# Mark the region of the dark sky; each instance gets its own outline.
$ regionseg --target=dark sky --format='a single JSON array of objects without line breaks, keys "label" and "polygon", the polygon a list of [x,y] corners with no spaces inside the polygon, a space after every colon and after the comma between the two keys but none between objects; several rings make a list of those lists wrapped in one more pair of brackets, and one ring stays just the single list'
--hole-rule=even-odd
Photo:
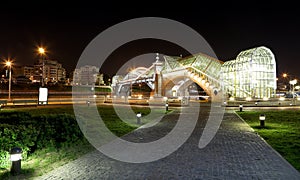
[{"label": "dark sky", "polygon": [[[129,19],[140,17],[162,17],[172,19],[188,25],[204,37],[213,49],[220,60],[224,61],[234,59],[240,51],[262,45],[270,48],[275,55],[279,74],[286,71],[290,74],[300,76],[300,43],[300,14],[296,4],[290,4],[277,3],[269,4],[252,1],[245,5],[241,0],[237,5],[228,1],[222,4],[198,1],[198,4],[185,3],[178,4],[174,2],[168,6],[146,1],[133,5],[126,2],[121,3],[116,2],[97,4],[86,1],[81,1],[65,5],[49,3],[37,4],[33,2],[29,4],[9,3],[0,5],[0,54],[1,58],[13,57],[16,64],[25,65],[32,65],[37,58],[36,47],[41,44],[47,47],[49,58],[59,60],[69,73],[74,69],[82,52],[89,42],[105,29],[111,26]],[[140,54],[160,51],[165,54],[175,55],[184,54],[180,48],[166,48],[166,44],[158,50],[159,41],[148,40],[134,44],[125,45],[112,54],[103,69],[104,73],[112,74],[116,72],[120,65],[128,59]],[[111,67],[111,63],[116,64]]]}]

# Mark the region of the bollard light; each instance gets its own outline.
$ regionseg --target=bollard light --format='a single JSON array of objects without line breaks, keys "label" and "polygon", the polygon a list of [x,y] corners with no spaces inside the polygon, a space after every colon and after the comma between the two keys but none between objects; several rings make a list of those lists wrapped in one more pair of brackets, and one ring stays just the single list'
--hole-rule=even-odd
[{"label": "bollard light", "polygon": [[137,124],[141,124],[141,119],[142,115],[139,111],[136,116],[137,118]]},{"label": "bollard light", "polygon": [[168,103],[165,104],[166,110],[167,112],[168,110],[168,105],[169,107]]},{"label": "bollard light", "polygon": [[260,123],[260,127],[264,127],[265,125],[265,121],[266,117],[265,114],[261,114],[259,117]]},{"label": "bollard light", "polygon": [[244,111],[243,110],[243,105],[241,103],[239,106],[240,112]]},{"label": "bollard light", "polygon": [[87,105],[89,106],[90,105],[90,101],[87,101]]},{"label": "bollard light", "polygon": [[258,102],[255,102],[256,107],[258,104]]},{"label": "bollard light", "polygon": [[14,175],[16,175],[20,173],[21,171],[21,165],[22,153],[22,149],[18,147],[15,147],[11,149],[10,154],[10,160],[12,161],[11,172]]}]

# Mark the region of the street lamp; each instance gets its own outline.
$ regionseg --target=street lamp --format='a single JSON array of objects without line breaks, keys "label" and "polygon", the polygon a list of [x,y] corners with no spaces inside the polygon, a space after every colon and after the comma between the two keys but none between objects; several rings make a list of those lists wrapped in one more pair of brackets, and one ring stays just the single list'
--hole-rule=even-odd
[{"label": "street lamp", "polygon": [[286,78],[287,77],[287,73],[283,73],[283,77]]},{"label": "street lamp", "polygon": [[7,60],[5,64],[6,64],[7,67],[9,67],[9,92],[8,99],[10,102],[11,98],[11,71],[12,61],[11,60]]},{"label": "street lamp", "polygon": [[39,47],[38,49],[38,53],[41,55],[42,61],[42,87],[44,87],[44,64],[45,66],[44,60],[44,56],[46,52],[44,48],[43,47]]},{"label": "street lamp", "polygon": [[[282,76],[285,80],[284,79],[284,83],[286,83],[288,80],[288,74],[287,73],[283,73]],[[291,86],[289,86],[289,92],[291,90]],[[285,85],[285,86],[286,86],[287,85]],[[287,87],[286,88],[287,90]]]}]

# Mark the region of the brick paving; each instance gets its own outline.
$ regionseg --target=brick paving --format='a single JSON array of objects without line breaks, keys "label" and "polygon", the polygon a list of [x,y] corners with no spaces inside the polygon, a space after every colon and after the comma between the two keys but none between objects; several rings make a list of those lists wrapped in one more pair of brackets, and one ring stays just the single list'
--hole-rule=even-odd
[{"label": "brick paving", "polygon": [[[202,107],[197,125],[190,138],[176,151],[170,155],[157,161],[142,164],[121,162],[110,158],[97,151],[94,151],[85,155],[78,159],[35,179],[103,179],[231,179],[300,179],[300,173],[295,169],[274,150],[243,121],[235,113],[228,111],[225,114],[221,126],[213,140],[203,149],[198,148],[199,139],[205,126],[207,120],[209,109],[208,107]],[[151,128],[139,129],[123,137],[125,139],[134,142],[149,142],[162,137],[168,133],[174,126],[177,118],[180,112],[176,111],[168,115],[157,125]]]}]

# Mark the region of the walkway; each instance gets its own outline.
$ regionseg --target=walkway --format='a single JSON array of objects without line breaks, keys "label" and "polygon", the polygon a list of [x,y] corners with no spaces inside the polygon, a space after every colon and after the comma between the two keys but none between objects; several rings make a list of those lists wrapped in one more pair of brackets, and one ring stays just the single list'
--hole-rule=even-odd
[{"label": "walkway", "polygon": [[[275,151],[243,121],[237,117],[237,115],[229,111],[225,113],[221,126],[217,134],[210,144],[203,149],[198,149],[198,142],[207,119],[209,107],[202,107],[197,125],[192,135],[183,146],[167,157],[154,162],[141,164],[135,164],[120,162],[109,158],[97,151],[92,152],[41,177],[36,179],[102,179],[265,179],[300,179],[300,173],[296,170]],[[159,125],[150,128],[140,129],[123,138],[136,142],[148,142],[161,137],[168,133],[177,121],[173,121],[179,115],[179,111],[168,115]]]}]

